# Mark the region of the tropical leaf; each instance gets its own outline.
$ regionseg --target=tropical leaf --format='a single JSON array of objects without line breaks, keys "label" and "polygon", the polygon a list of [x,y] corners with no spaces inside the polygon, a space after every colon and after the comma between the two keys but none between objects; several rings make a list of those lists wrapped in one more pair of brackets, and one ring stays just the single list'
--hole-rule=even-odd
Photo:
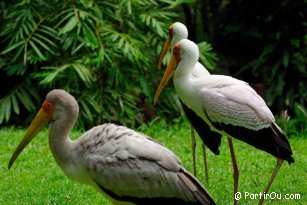
[{"label": "tropical leaf", "polygon": [[212,45],[207,42],[204,41],[197,44],[199,48],[200,55],[199,57],[201,61],[205,66],[207,69],[211,70],[211,71],[215,69],[216,65],[216,61],[218,60],[217,56],[213,51]]},{"label": "tropical leaf", "polygon": [[[126,124],[135,125],[142,122],[141,108],[136,105],[146,95],[145,101],[151,103],[154,78],[158,78],[151,69],[156,70],[156,58],[161,49],[168,27],[174,20],[178,12],[174,10],[176,3],[178,7],[182,1],[125,0],[121,1],[65,1],[61,2],[53,1],[31,0],[33,1],[21,1],[5,4],[7,11],[1,24],[0,71],[9,77],[5,81],[17,78],[20,79],[20,84],[13,89],[4,91],[4,96],[0,100],[0,125],[11,121],[14,115],[25,116],[24,112],[35,109],[34,102],[39,101],[38,93],[44,94],[53,88],[63,88],[70,92],[78,99],[80,106],[80,117],[78,121],[78,126],[86,126],[101,122],[106,119]],[[169,103],[165,109],[174,109],[173,104]]]},{"label": "tropical leaf", "polygon": [[[5,96],[0,100],[0,125],[4,122],[8,122],[13,114],[15,114],[19,115],[20,113],[21,107],[23,107],[27,109],[25,110],[32,111],[35,109],[34,102],[38,100],[38,95],[36,91],[32,90],[33,86],[31,85],[29,80],[25,80],[25,81],[21,83],[15,87]],[[28,91],[31,90],[31,92]]]},{"label": "tropical leaf", "polygon": [[69,32],[75,28],[78,22],[78,20],[76,16],[72,16],[69,21],[65,24],[65,26],[61,29],[60,30],[59,34],[64,34],[68,32]]},{"label": "tropical leaf", "polygon": [[90,86],[90,85],[92,81],[92,76],[89,68],[84,65],[83,65],[80,63],[75,62],[75,63],[72,64],[72,66],[75,70],[80,78],[85,84],[85,85]]},{"label": "tropical leaf", "polygon": [[19,41],[21,42],[18,42],[8,47],[1,52],[1,54],[5,54],[12,51],[13,50],[18,47],[24,44],[26,42],[23,41]]}]

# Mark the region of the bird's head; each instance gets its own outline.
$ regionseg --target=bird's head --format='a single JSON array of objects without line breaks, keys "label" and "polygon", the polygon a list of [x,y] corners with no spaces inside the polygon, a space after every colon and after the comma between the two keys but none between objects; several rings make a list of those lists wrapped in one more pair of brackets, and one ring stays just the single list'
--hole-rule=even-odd
[{"label": "bird's head", "polygon": [[44,108],[44,104],[45,103],[48,102],[52,108],[52,115],[50,115],[52,121],[54,121],[63,116],[76,119],[78,115],[79,109],[78,103],[74,97],[65,91],[60,89],[54,89],[47,94],[46,98],[42,108],[46,113],[48,110]]},{"label": "bird's head", "polygon": [[68,116],[75,119],[70,120],[74,122],[77,117],[79,108],[77,102],[74,97],[69,94],[63,90],[51,90],[47,95],[45,100],[42,105],[42,106],[31,123],[24,137],[16,149],[11,158],[9,162],[8,167],[10,169],[14,162],[22,151],[38,133],[44,126],[50,122],[56,121],[63,116]]},{"label": "bird's head", "polygon": [[188,35],[188,31],[185,25],[179,22],[175,22],[177,23],[172,24],[169,28],[168,36],[159,59],[158,66],[159,70],[161,67],[161,65],[166,54],[170,47],[173,48],[176,43],[183,39],[187,39]]},{"label": "bird's head", "polygon": [[161,92],[171,77],[174,73],[178,66],[181,62],[185,62],[187,65],[183,67],[186,69],[193,69],[195,64],[197,63],[199,56],[199,50],[197,45],[193,42],[187,39],[182,39],[181,41],[176,44],[175,45],[173,49],[172,55],[167,67],[167,68],[164,73],[163,77],[155,94],[154,101],[155,105]]}]

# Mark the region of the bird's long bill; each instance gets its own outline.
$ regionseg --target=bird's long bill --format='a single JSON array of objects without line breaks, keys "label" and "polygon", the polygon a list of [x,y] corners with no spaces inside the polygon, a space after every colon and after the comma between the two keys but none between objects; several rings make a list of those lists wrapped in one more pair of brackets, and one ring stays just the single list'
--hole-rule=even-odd
[{"label": "bird's long bill", "polygon": [[155,94],[154,99],[154,103],[155,105],[157,101],[160,94],[164,87],[167,83],[173,74],[177,66],[177,64],[176,59],[174,55],[172,55],[167,67],[167,69],[166,69],[163,77]]},{"label": "bird's long bill", "polygon": [[11,158],[9,162],[8,167],[10,169],[14,162],[22,151],[37,134],[42,128],[45,125],[50,121],[46,112],[42,109],[39,110],[41,111],[39,111],[30,125],[24,137],[16,149]]},{"label": "bird's long bill", "polygon": [[165,44],[159,59],[158,65],[158,69],[162,68],[161,67],[162,61],[163,63],[163,58],[164,58],[167,52],[171,45],[171,39],[170,35],[168,35],[167,40]]}]

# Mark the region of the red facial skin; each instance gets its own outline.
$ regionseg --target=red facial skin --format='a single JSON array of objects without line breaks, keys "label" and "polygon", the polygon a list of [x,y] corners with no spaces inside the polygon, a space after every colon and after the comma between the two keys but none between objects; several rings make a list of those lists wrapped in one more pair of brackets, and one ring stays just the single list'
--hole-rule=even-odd
[{"label": "red facial skin", "polygon": [[176,59],[177,65],[180,61],[180,45],[178,43],[174,46],[173,51],[173,53]]},{"label": "red facial skin", "polygon": [[51,120],[52,118],[52,114],[54,107],[52,103],[53,102],[51,102],[47,100],[45,100],[42,106],[42,108],[47,114],[49,119]]}]

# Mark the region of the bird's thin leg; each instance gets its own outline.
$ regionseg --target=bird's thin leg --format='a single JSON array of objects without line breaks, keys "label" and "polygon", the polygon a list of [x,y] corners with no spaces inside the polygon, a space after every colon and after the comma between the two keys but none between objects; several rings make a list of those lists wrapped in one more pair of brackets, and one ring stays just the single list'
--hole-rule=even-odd
[{"label": "bird's thin leg", "polygon": [[[230,151],[233,167],[234,173],[233,172],[234,180],[234,195],[238,192],[238,187],[239,175],[239,171],[234,152],[233,146],[232,139],[231,137],[227,137]],[[234,199],[234,204],[236,205],[238,204],[238,200],[235,199],[235,196]]]},{"label": "bird's thin leg", "polygon": [[192,141],[192,147],[193,163],[194,175],[196,178],[197,173],[196,166],[196,142],[194,130],[193,126],[190,122],[191,133]]},{"label": "bird's thin leg", "polygon": [[207,159],[206,150],[206,146],[203,142],[202,144],[203,152],[204,160],[205,174],[205,178],[207,185],[208,183],[208,174]]},{"label": "bird's thin leg", "polygon": [[[268,183],[265,189],[263,194],[266,194],[268,191],[276,176],[280,168],[281,167],[284,160],[279,158],[277,158],[277,164],[274,170]],[[259,202],[258,205],[261,205],[263,202],[265,198],[266,197],[261,197]]]}]

